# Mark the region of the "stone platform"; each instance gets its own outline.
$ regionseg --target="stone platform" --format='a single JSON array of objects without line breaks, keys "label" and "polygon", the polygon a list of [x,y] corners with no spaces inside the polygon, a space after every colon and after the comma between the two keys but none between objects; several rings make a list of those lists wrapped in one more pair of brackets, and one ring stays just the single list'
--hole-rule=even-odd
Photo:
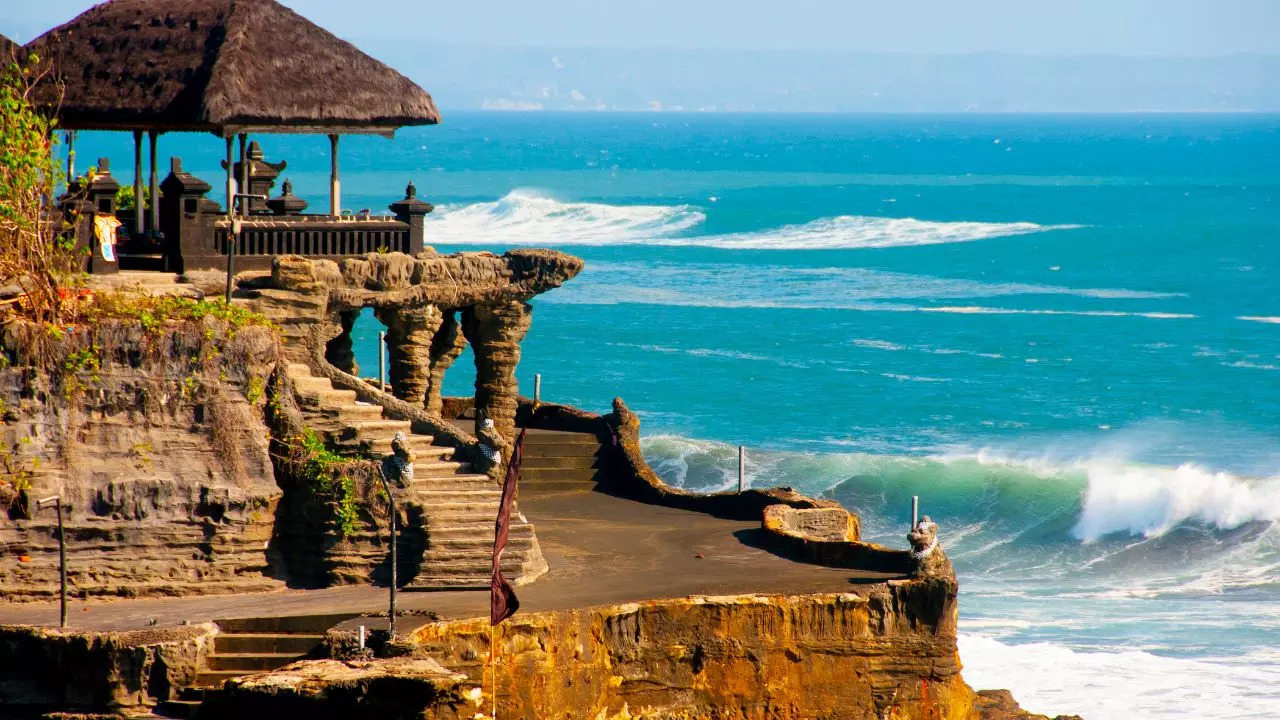
[{"label": "stone platform", "polygon": [[[517,590],[525,613],[674,597],[752,593],[837,593],[898,577],[890,574],[821,567],[785,559],[760,548],[760,522],[718,519],[701,513],[643,504],[584,489],[540,490],[532,485],[521,490],[520,501],[523,512],[539,529],[539,539],[551,571],[537,582]],[[234,618],[386,612],[387,588],[367,586],[350,586],[317,590],[288,590],[248,594],[128,600],[72,600],[69,604],[70,628],[84,630],[123,630]],[[486,591],[400,592],[397,604],[401,610],[418,613],[401,619],[397,630],[404,633],[429,620],[424,611],[446,618],[486,617],[490,598]],[[58,603],[0,604],[0,624],[57,625]],[[69,565],[78,562],[74,545],[68,553]]]}]

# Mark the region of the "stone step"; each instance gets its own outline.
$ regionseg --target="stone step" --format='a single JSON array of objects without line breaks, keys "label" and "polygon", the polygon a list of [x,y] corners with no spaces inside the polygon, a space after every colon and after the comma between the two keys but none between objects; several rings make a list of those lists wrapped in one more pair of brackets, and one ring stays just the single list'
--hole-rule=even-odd
[{"label": "stone step", "polygon": [[309,365],[302,363],[288,363],[285,369],[286,375],[292,378],[303,377],[311,377],[312,375]]},{"label": "stone step", "polygon": [[310,407],[322,407],[340,404],[351,404],[357,401],[357,392],[350,390],[338,389],[330,387],[331,388],[318,390],[298,388],[300,403],[304,410]]},{"label": "stone step", "polygon": [[456,480],[451,476],[422,477],[420,474],[415,476],[415,480],[409,487],[415,491],[422,491],[485,490],[499,487],[491,481],[483,482],[475,480]]},{"label": "stone step", "polygon": [[526,441],[525,452],[525,459],[540,457],[594,457],[600,449],[599,444],[593,440],[589,443],[564,443],[560,442],[540,444],[530,444]]},{"label": "stone step", "polygon": [[[424,554],[424,558],[434,553],[463,553],[478,552],[483,554],[491,553],[493,544],[493,530],[490,526],[487,536],[481,537],[470,535],[441,539],[434,536],[429,539],[429,550]],[[533,547],[533,538],[532,534],[514,535],[508,537],[508,550],[523,550]]]},{"label": "stone step", "polygon": [[355,616],[355,613],[331,613],[317,615],[271,616],[244,618],[219,619],[214,622],[221,632],[236,634],[281,634],[304,635],[321,635],[340,623]]},{"label": "stone step", "polygon": [[411,432],[411,423],[405,420],[383,419],[382,420],[350,423],[349,428],[353,433],[364,435],[376,435],[387,434],[389,440],[397,432],[404,432],[408,436]]},{"label": "stone step", "polygon": [[199,700],[167,700],[157,704],[153,711],[156,716],[178,720],[191,720],[198,717],[198,713],[203,701]]},{"label": "stone step", "polygon": [[522,472],[531,470],[554,469],[586,469],[595,467],[596,459],[594,455],[547,457],[528,456],[523,459],[521,467]]},{"label": "stone step", "polygon": [[318,634],[265,633],[222,633],[214,637],[214,652],[224,654],[249,653],[292,653],[297,656],[309,653],[323,642],[325,636]]},{"label": "stone step", "polygon": [[[427,459],[446,459],[454,454],[454,448],[432,444],[434,440],[433,436],[406,433],[406,438],[412,451],[417,456],[416,461]],[[394,433],[385,437],[381,437],[371,443],[371,450],[379,454],[388,454],[392,451],[391,444],[394,437]]]},{"label": "stone step", "polygon": [[214,653],[206,658],[208,670],[213,671],[226,671],[257,672],[271,670],[284,666],[298,659],[301,653]]},{"label": "stone step", "polygon": [[193,687],[206,688],[218,688],[222,687],[226,680],[233,679],[250,673],[246,671],[236,670],[212,670],[202,669],[198,671],[193,683]]},{"label": "stone step", "polygon": [[[450,525],[442,525],[432,528],[428,543],[456,541],[487,537],[490,543],[493,537],[495,518],[486,520],[482,522],[466,523]],[[532,538],[534,534],[532,524],[526,523],[513,523],[509,532],[509,539],[522,538]]]},{"label": "stone step", "polygon": [[300,376],[291,378],[297,390],[302,393],[330,390],[335,390],[329,378],[309,376]]},{"label": "stone step", "polygon": [[451,503],[472,503],[495,504],[499,502],[502,492],[496,487],[477,487],[463,490],[437,489],[438,488],[425,489],[415,488],[417,496],[433,506]]},{"label": "stone step", "polygon": [[341,404],[325,404],[320,408],[320,412],[332,416],[344,423],[348,424],[358,422],[383,420],[383,410],[382,406],[361,403]]},{"label": "stone step", "polygon": [[595,434],[579,432],[532,429],[526,434],[526,446],[560,443],[569,443],[576,444],[585,443],[598,444],[599,440]]},{"label": "stone step", "polygon": [[417,457],[414,464],[415,481],[433,478],[449,479],[456,475],[475,475],[469,463],[446,460],[439,460],[431,458],[425,459]]},{"label": "stone step", "polygon": [[531,483],[537,483],[545,481],[559,482],[570,481],[590,482],[594,480],[597,472],[595,468],[569,469],[551,469],[521,468],[520,482]]},{"label": "stone step", "polygon": [[437,591],[490,590],[490,576],[486,574],[485,578],[467,577],[439,577],[427,574],[420,574],[414,581],[406,585],[404,588],[423,591]]},{"label": "stone step", "polygon": [[[448,577],[480,577],[488,581],[492,573],[491,554],[485,553],[475,557],[462,556],[456,559],[449,559],[432,562],[426,562],[425,555],[421,572],[437,578]],[[500,564],[501,571],[509,576],[519,573],[523,566],[523,557],[520,553],[504,554]]]}]

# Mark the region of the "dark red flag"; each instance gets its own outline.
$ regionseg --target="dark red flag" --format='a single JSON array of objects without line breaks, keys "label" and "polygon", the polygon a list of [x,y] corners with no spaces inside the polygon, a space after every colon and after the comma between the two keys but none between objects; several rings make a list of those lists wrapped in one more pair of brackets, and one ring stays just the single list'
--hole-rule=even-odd
[{"label": "dark red flag", "polygon": [[519,609],[519,601],[511,585],[502,574],[500,568],[501,555],[507,544],[510,525],[510,517],[519,476],[526,430],[522,429],[516,441],[505,478],[495,526],[495,538],[492,559],[491,598],[491,625],[496,625],[514,614]]}]

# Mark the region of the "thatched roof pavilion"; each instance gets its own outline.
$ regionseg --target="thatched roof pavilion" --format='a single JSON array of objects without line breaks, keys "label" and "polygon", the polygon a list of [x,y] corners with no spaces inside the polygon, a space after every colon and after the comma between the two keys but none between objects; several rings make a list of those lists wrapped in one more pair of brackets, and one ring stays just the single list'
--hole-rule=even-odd
[{"label": "thatched roof pavilion", "polygon": [[58,112],[61,126],[68,129],[141,129],[163,131],[210,131],[225,137],[241,132],[390,132],[401,126],[438,123],[440,115],[430,95],[409,79],[273,0],[110,0],[39,37],[27,46],[53,63],[56,76],[66,85]]},{"label": "thatched roof pavilion", "polygon": [[[56,114],[63,129],[133,130],[135,139],[135,195],[142,197],[142,133],[150,133],[152,196],[157,195],[156,140],[159,133],[170,131],[208,131],[227,139],[228,174],[232,164],[231,138],[239,134],[242,164],[249,132],[320,133],[329,135],[332,155],[330,213],[338,216],[341,207],[337,149],[339,134],[372,133],[390,136],[400,126],[436,124],[441,117],[430,95],[409,79],[274,0],[108,0],[30,42],[26,47],[53,64],[52,82],[43,83],[36,99]],[[143,226],[140,202],[135,225]],[[233,201],[228,181],[228,211]],[[158,217],[153,206],[152,226]]]}]

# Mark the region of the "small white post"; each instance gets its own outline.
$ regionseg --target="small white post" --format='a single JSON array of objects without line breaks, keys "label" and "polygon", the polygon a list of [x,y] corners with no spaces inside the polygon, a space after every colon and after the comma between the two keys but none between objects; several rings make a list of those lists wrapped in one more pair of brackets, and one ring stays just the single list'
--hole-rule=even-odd
[{"label": "small white post", "polygon": [[535,375],[534,402],[535,406],[540,404],[540,400],[542,381],[542,375],[539,373]]},{"label": "small white post", "polygon": [[379,370],[378,374],[379,384],[379,390],[386,393],[386,369],[385,354],[386,350],[385,337],[385,332],[381,331],[378,334],[378,358]]},{"label": "small white post", "polygon": [[918,518],[919,496],[912,496],[912,515],[911,528],[914,529],[918,523]]},{"label": "small white post", "polygon": [[358,639],[359,647],[362,651],[366,646],[366,626],[360,625],[358,628]]},{"label": "small white post", "polygon": [[745,450],[744,446],[738,446],[738,493],[742,493],[744,489],[745,479]]}]

